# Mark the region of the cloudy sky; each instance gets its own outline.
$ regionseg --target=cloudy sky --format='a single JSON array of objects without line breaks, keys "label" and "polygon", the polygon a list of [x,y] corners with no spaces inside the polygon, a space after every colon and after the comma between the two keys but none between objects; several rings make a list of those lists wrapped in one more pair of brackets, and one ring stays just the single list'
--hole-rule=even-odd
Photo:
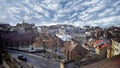
[{"label": "cloudy sky", "polygon": [[82,26],[86,25],[97,26],[97,25],[107,27],[105,26],[110,26],[114,25],[116,26],[120,26],[120,0],[0,0],[0,22],[4,23],[8,23],[12,25],[16,25],[16,23],[21,22],[24,18],[25,22],[31,23],[35,23],[37,25],[44,25],[61,24],[72,24],[76,26]]}]

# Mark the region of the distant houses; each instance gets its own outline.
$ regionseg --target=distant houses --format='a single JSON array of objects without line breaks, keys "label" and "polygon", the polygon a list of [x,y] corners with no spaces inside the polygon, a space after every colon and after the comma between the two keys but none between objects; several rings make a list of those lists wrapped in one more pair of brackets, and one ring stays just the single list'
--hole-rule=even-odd
[{"label": "distant houses", "polygon": [[79,61],[75,63],[79,66],[81,66],[98,61],[99,60],[112,57],[120,54],[120,27],[112,27],[103,29],[99,27],[95,27],[85,26],[84,29],[70,25],[64,24],[60,25],[44,26],[35,26],[34,24],[30,24],[23,21],[22,23],[19,23],[15,26],[11,26],[8,24],[0,24],[0,41],[1,45],[0,46],[4,48],[9,48],[14,49],[31,52],[47,50],[46,51],[57,53],[60,54],[61,52],[63,56],[66,57],[66,60],[79,60]]},{"label": "distant houses", "polygon": [[[9,26],[9,29],[7,25],[5,27],[3,23],[2,25],[1,23],[1,27],[2,29],[0,31],[1,37],[4,38],[0,40],[4,40],[2,43],[2,47],[7,48],[17,49],[31,52],[34,51],[35,51],[36,48],[33,46],[32,47],[32,43],[33,43],[35,38],[37,35],[36,30],[32,27],[35,27],[34,24],[30,24],[23,22],[22,24],[18,24],[15,26]],[[6,29],[7,29],[9,30],[7,31]],[[5,30],[4,28],[5,28],[6,28]]]},{"label": "distant houses", "polygon": [[[82,47],[83,47],[88,50],[89,50],[90,53],[92,57],[93,57],[100,60],[101,59],[110,58],[120,54],[120,46],[119,48],[120,44],[120,28],[118,27],[112,27],[104,29],[98,28],[98,27],[94,29],[92,33],[87,33],[88,34],[90,34],[86,36],[86,40],[83,42]],[[91,30],[87,31],[89,32]]]}]

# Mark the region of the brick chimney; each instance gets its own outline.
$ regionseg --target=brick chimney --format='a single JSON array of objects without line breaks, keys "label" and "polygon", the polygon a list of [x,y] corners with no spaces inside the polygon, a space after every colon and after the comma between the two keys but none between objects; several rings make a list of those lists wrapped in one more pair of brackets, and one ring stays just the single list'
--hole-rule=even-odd
[{"label": "brick chimney", "polygon": [[60,68],[74,68],[74,60],[61,60],[60,63]]}]

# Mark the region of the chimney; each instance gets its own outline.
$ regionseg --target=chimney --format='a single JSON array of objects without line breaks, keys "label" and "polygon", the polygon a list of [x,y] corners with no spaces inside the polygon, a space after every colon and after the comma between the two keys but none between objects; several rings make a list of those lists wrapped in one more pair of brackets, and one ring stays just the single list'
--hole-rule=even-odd
[{"label": "chimney", "polygon": [[69,60],[73,59],[72,58],[72,52],[69,52]]},{"label": "chimney", "polygon": [[112,48],[111,47],[107,49],[107,58],[111,58],[112,56]]},{"label": "chimney", "polygon": [[61,60],[60,63],[60,68],[74,68],[74,60]]},{"label": "chimney", "polygon": [[69,60],[69,50],[66,51],[67,60]]}]

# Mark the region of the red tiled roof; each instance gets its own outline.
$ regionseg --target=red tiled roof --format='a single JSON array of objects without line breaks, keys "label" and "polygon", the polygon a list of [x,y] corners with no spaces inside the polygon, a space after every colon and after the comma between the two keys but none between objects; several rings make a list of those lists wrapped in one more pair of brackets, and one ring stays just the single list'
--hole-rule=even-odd
[{"label": "red tiled roof", "polygon": [[93,43],[96,44],[97,44],[103,41],[104,40],[97,40]]},{"label": "red tiled roof", "polygon": [[102,40],[98,40],[94,42],[94,47],[100,49],[104,48],[105,47],[110,46]]}]

